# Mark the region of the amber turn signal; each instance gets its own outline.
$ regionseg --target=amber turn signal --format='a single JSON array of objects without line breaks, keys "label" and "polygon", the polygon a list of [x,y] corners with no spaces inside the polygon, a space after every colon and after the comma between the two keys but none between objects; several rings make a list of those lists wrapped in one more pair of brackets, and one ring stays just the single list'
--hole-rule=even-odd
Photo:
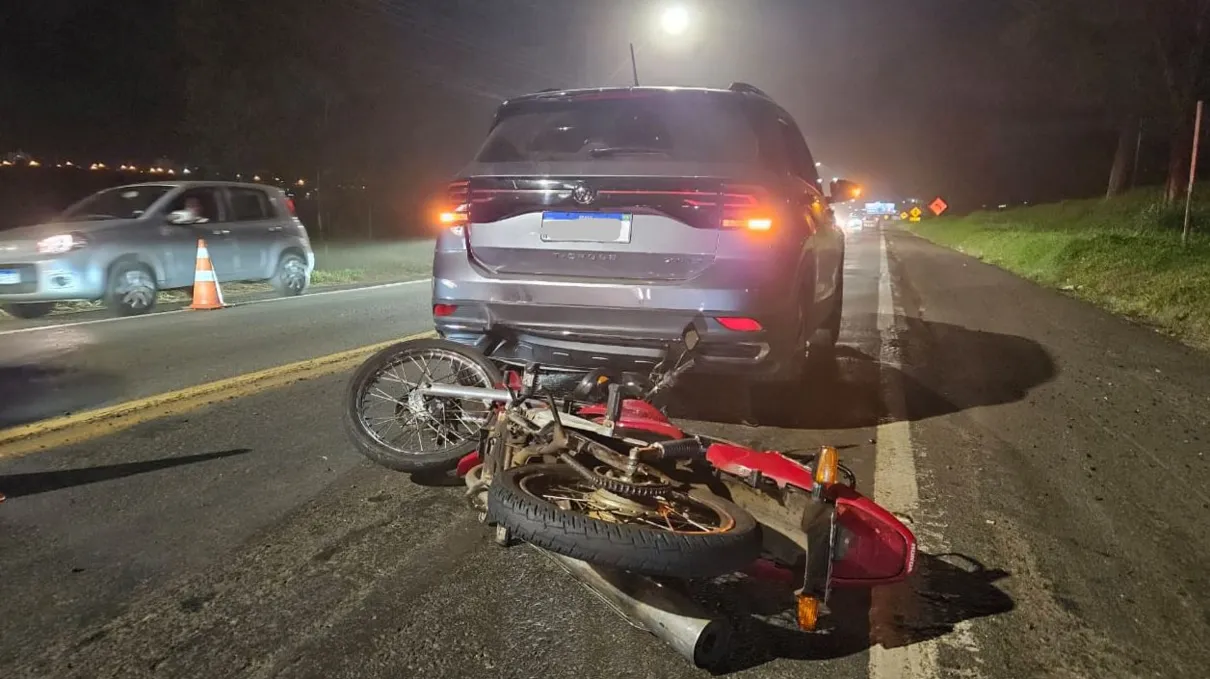
[{"label": "amber turn signal", "polygon": [[803,594],[798,594],[796,608],[797,622],[800,629],[806,631],[814,631],[817,627],[820,606],[819,600],[814,597]]},{"label": "amber turn signal", "polygon": [[830,485],[836,482],[839,474],[839,459],[837,450],[833,447],[829,446],[822,446],[817,459],[814,481],[817,483],[824,486]]}]

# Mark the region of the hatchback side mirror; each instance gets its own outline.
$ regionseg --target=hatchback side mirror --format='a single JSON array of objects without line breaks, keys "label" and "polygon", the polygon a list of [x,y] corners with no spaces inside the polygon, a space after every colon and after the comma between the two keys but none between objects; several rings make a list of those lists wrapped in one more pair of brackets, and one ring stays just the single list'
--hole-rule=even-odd
[{"label": "hatchback side mirror", "polygon": [[174,225],[188,225],[194,223],[196,220],[194,213],[188,210],[176,210],[167,214],[165,218],[166,223]]}]

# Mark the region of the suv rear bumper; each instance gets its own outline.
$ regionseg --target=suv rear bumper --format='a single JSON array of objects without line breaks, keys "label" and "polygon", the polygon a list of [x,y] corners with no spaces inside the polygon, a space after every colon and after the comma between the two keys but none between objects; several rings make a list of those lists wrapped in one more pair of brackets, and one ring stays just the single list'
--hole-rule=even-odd
[{"label": "suv rear bumper", "polygon": [[[757,258],[748,252],[719,254],[709,270],[689,279],[676,282],[541,275],[491,275],[469,257],[462,234],[451,230],[438,239],[433,262],[432,304],[454,306],[453,312],[433,317],[438,333],[451,340],[474,345],[497,360],[516,363],[532,361],[556,368],[586,370],[603,366],[630,371],[648,371],[660,362],[669,343],[680,339],[688,325],[694,325],[703,340],[694,371],[775,377],[797,367],[802,352],[796,352],[799,312],[792,262],[773,253]],[[728,330],[716,318],[754,318],[762,329],[750,332]]]},{"label": "suv rear bumper", "polygon": [[554,369],[585,370],[599,367],[647,373],[660,362],[669,343],[681,338],[687,326],[694,325],[702,339],[697,353],[695,372],[775,377],[793,368],[792,335],[775,326],[765,325],[761,332],[730,331],[713,318],[698,312],[526,305],[440,300],[457,307],[453,314],[434,318],[437,332],[447,339],[475,346],[498,361],[519,364],[533,361]]}]

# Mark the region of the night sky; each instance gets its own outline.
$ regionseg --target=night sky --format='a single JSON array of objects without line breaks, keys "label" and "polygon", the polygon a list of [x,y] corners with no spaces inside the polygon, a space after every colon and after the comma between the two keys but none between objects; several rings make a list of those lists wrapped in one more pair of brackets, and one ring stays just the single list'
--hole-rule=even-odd
[{"label": "night sky", "polygon": [[724,86],[737,79],[760,86],[796,116],[825,172],[857,179],[887,198],[943,195],[959,207],[1094,194],[1103,190],[1115,139],[1112,122],[1094,108],[1054,98],[1063,85],[1030,60],[1007,38],[1014,21],[1012,3],[962,0],[688,0],[694,21],[690,36],[676,41],[658,36],[655,17],[663,3],[613,0],[317,0],[311,3],[210,0],[8,0],[0,9],[0,153],[20,149],[46,158],[146,162],[162,155],[192,163],[200,156],[286,173],[308,174],[317,163],[386,187],[416,185],[445,178],[480,144],[497,98],[548,87],[625,84],[630,77],[626,42],[636,42],[642,84]]}]

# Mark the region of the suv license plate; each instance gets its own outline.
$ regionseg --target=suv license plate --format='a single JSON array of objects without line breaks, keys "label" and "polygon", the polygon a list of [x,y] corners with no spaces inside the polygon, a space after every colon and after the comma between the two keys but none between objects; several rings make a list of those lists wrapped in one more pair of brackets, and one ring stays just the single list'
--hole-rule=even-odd
[{"label": "suv license plate", "polygon": [[0,285],[16,285],[21,283],[21,279],[20,272],[15,270],[0,270]]},{"label": "suv license plate", "polygon": [[585,242],[608,243],[627,243],[631,242],[632,216],[628,214],[611,213],[544,212],[542,216],[540,239],[545,242]]}]

